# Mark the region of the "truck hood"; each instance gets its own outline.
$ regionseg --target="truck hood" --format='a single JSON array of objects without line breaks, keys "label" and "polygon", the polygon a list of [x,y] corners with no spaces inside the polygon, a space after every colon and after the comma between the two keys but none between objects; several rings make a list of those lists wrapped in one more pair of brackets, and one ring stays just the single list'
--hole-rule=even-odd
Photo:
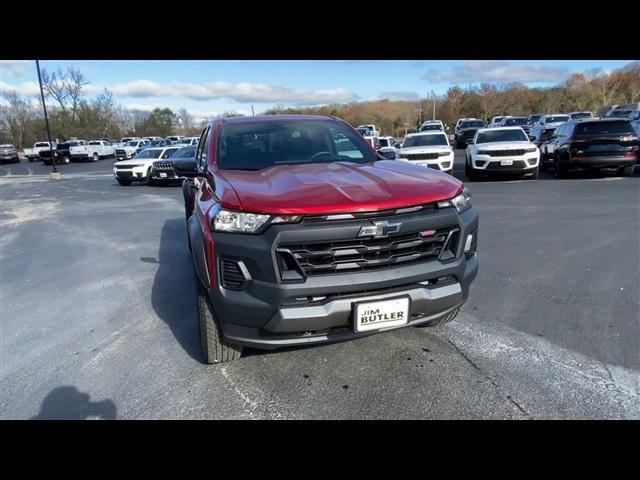
[{"label": "truck hood", "polygon": [[[454,197],[462,191],[462,182],[447,174],[406,163],[390,160],[382,160],[374,163],[360,164],[349,162],[337,162],[325,164],[295,165],[280,165],[257,171],[218,170],[217,176],[235,191],[242,210],[259,213],[276,214],[324,214],[378,211],[436,202]],[[229,208],[238,207],[232,203],[225,205],[225,194],[222,198],[223,206]]]},{"label": "truck hood", "polygon": [[161,160],[158,158],[146,158],[142,159],[133,157],[135,158],[114,162],[114,166],[138,165],[151,165],[154,161]]},{"label": "truck hood", "polygon": [[509,142],[497,142],[477,144],[475,145],[478,150],[501,150],[520,149],[530,147],[534,147],[535,145],[528,141],[511,141]]},{"label": "truck hood", "polygon": [[450,147],[446,146],[419,146],[415,147],[402,148],[400,151],[400,154],[416,154],[429,153],[442,152],[451,153],[452,151]]}]

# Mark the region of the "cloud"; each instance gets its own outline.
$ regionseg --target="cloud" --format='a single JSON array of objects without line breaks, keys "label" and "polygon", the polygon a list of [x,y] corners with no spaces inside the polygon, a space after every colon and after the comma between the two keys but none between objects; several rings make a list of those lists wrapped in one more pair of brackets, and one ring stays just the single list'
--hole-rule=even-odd
[{"label": "cloud", "polygon": [[19,76],[23,74],[27,71],[28,67],[31,62],[24,60],[0,60],[0,70],[2,78],[6,74],[13,76]]},{"label": "cloud", "polygon": [[121,106],[126,110],[135,111],[133,110],[145,111],[149,112],[157,108],[163,109],[166,108],[174,108],[167,105],[161,104],[150,104],[130,103],[126,103]]},{"label": "cloud", "polygon": [[[10,84],[0,81],[0,95],[3,95],[15,90],[19,95],[27,97],[39,97],[40,95],[39,83],[35,81],[30,81],[15,85]],[[83,92],[89,96],[96,96],[102,92],[103,88],[92,84],[88,84],[83,87]]]},{"label": "cloud", "polygon": [[522,64],[508,63],[504,61],[470,61],[465,64],[454,66],[450,71],[431,71],[424,75],[424,79],[429,81],[451,83],[503,82],[517,82],[528,83],[539,82],[554,83],[564,81],[571,73],[565,68],[539,64]]},{"label": "cloud", "polygon": [[[113,85],[107,87],[116,97],[139,98],[186,98],[199,101],[206,101],[218,99],[231,99],[241,103],[275,103],[295,105],[315,105],[335,103],[344,103],[357,100],[357,95],[343,88],[324,89],[310,90],[248,82],[233,83],[221,81],[205,84],[180,83],[162,84],[149,80],[142,79]],[[0,95],[15,89],[22,96],[34,97],[39,95],[39,87],[37,82],[25,82],[19,85],[11,85],[0,81]],[[84,93],[89,96],[94,96],[100,93],[105,87],[104,85],[90,84],[83,87]]]},{"label": "cloud", "polygon": [[416,92],[410,91],[390,91],[388,92],[383,92],[379,95],[378,99],[385,99],[399,101],[397,100],[404,101],[416,101],[420,99],[420,96]]},{"label": "cloud", "polygon": [[13,85],[5,83],[0,81],[0,95],[4,95],[12,91],[16,91],[19,95],[23,96],[32,97],[38,97],[40,94],[39,86],[37,82],[30,81],[17,85]]},{"label": "cloud", "polygon": [[221,81],[205,84],[178,83],[170,84],[161,84],[153,81],[141,79],[135,81],[113,85],[110,89],[117,96],[137,98],[162,97],[180,97],[195,100],[211,100],[223,98],[228,98],[243,103],[249,102],[264,103],[285,103],[299,105],[311,105],[331,103],[349,102],[358,99],[357,95],[343,88],[311,90],[297,89],[281,86],[275,86],[257,83],[232,83]]}]

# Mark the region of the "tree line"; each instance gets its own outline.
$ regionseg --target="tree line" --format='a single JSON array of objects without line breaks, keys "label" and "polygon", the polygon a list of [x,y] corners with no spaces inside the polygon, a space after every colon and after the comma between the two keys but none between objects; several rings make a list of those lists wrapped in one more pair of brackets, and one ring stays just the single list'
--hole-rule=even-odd
[{"label": "tree line", "polygon": [[441,120],[448,126],[454,125],[458,118],[468,117],[486,119],[500,115],[527,116],[533,114],[556,113],[587,110],[599,115],[611,104],[640,103],[640,62],[635,61],[620,69],[607,73],[597,70],[572,74],[561,84],[548,88],[530,88],[521,83],[496,84],[488,83],[468,87],[452,86],[444,95],[412,101],[398,101],[382,100],[307,108],[287,108],[283,106],[276,106],[265,113],[314,114],[338,116],[353,125],[376,124],[385,134],[400,137],[407,132],[415,132],[424,120],[433,119],[435,106],[435,119]]},{"label": "tree line", "polygon": [[[202,130],[204,121],[197,121],[184,107],[174,112],[168,108],[157,108],[151,111],[129,110],[118,104],[111,92],[106,89],[90,101],[87,97],[84,89],[89,83],[86,77],[79,69],[70,67],[65,70],[59,69],[52,72],[42,69],[43,89],[47,103],[47,109],[52,140],[65,141],[73,137],[88,140],[102,138],[113,138],[118,140],[127,136],[143,136],[198,135]],[[11,143],[20,149],[31,146],[37,141],[46,140],[47,136],[41,100],[34,104],[29,98],[21,96],[15,91],[3,92],[5,103],[0,110],[0,143]],[[225,112],[223,116],[234,116],[236,112]]]}]

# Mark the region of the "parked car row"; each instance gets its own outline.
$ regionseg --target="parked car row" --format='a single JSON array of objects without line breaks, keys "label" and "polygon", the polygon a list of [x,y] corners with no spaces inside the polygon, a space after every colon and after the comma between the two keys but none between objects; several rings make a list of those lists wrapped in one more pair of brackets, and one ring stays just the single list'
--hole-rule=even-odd
[{"label": "parked car row", "polygon": [[[199,137],[190,137],[172,136],[164,138],[158,136],[142,137],[125,137],[119,142],[111,138],[102,138],[90,141],[75,138],[61,143],[43,141],[35,142],[33,148],[24,148],[24,154],[29,162],[41,160],[46,165],[51,165],[55,159],[55,164],[67,164],[77,160],[82,161],[98,161],[104,158],[114,158],[118,161],[132,158],[146,149],[173,146],[182,147],[190,145],[197,145]],[[15,156],[11,153],[17,149],[12,145],[3,145],[1,149],[7,151],[7,158],[19,163],[19,157],[16,150]],[[0,160],[4,161],[4,154],[0,154]]]}]

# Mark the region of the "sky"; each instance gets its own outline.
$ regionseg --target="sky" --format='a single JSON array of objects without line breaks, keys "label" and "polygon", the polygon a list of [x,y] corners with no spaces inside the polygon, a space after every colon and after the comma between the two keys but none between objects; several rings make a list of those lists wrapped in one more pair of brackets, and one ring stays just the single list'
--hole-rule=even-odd
[{"label": "sky", "polygon": [[[561,82],[572,73],[600,69],[605,73],[628,64],[632,60],[526,61],[443,61],[376,61],[371,60],[327,61],[150,61],[138,60],[116,61],[40,61],[41,68],[51,71],[71,66],[81,70],[90,83],[84,88],[89,99],[106,87],[113,92],[116,100],[126,108],[148,110],[158,107],[168,107],[175,111],[184,107],[199,119],[213,117],[229,110],[250,115],[252,104],[256,115],[276,105],[291,106],[310,106],[385,98],[413,100],[429,96],[431,91],[442,95],[453,85],[465,87],[483,82],[521,82],[530,87],[547,87]],[[39,93],[35,61],[8,60],[0,62],[0,97],[11,89],[37,100]]]}]

